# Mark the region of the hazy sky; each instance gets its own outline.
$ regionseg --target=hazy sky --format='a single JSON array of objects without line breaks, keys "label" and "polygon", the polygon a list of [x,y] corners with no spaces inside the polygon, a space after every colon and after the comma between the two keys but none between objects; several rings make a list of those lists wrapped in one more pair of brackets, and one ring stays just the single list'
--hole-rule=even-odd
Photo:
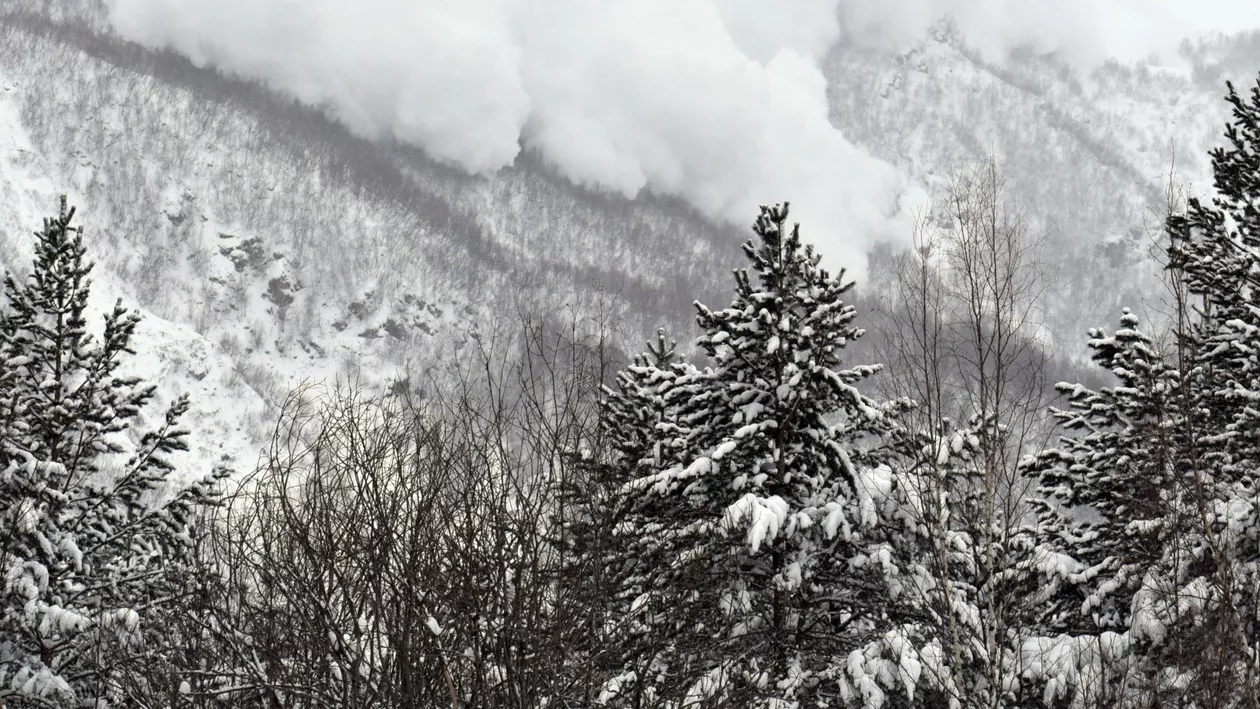
[{"label": "hazy sky", "polygon": [[1143,59],[1152,54],[1172,54],[1183,38],[1200,35],[1260,28],[1260,1],[1252,0],[845,0],[838,5],[846,35],[860,41],[897,45],[920,38],[929,26],[945,14],[952,15],[969,42],[997,60],[1015,46],[1029,46],[1044,51],[1057,51],[1082,66],[1109,58],[1127,61]]},{"label": "hazy sky", "polygon": [[896,47],[922,36],[943,14],[951,14],[971,43],[998,60],[1015,45],[1058,51],[1082,66],[1112,56],[1127,60],[1174,48],[1188,28],[1196,32],[1260,27],[1260,0],[811,0],[218,0],[106,0],[119,33],[143,44],[173,48],[200,62],[253,78],[328,110],[362,135],[391,137],[421,146],[431,155],[475,173],[488,173],[512,163],[522,146],[536,150],[572,181],[632,196],[645,189],[681,197],[712,217],[747,225],[761,202],[790,198],[809,238],[822,244],[829,261],[859,265],[870,243],[904,234],[905,222],[888,218],[904,212],[914,193],[894,169],[855,146],[829,124],[824,79],[817,63],[838,37]]}]

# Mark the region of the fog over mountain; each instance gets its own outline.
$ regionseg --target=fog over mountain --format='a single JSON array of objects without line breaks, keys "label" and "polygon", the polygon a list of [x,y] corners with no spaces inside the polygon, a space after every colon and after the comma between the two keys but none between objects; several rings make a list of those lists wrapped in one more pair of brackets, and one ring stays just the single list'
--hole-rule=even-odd
[{"label": "fog over mountain", "polygon": [[894,3],[877,0],[844,0],[836,4],[846,39],[859,43],[900,50],[924,36],[943,17],[949,16],[966,41],[992,61],[1002,62],[1012,50],[1025,48],[1042,53],[1057,53],[1060,58],[1085,71],[1106,60],[1133,62],[1153,56],[1176,62],[1176,50],[1183,40],[1219,33],[1232,34],[1260,26],[1260,6],[1243,0],[1209,0],[1200,3],[1181,0],[1035,0],[1028,2],[987,2],[983,0],[902,0]]}]

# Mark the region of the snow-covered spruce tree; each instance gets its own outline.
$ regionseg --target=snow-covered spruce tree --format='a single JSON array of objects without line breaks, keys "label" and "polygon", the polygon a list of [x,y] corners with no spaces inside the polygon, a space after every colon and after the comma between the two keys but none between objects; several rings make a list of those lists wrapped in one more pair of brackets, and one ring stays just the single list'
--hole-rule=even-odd
[{"label": "snow-covered spruce tree", "polygon": [[662,328],[644,353],[638,354],[616,377],[613,386],[603,388],[600,417],[602,447],[576,462],[562,489],[565,516],[562,522],[562,571],[567,600],[576,612],[565,640],[581,695],[566,699],[579,705],[588,704],[609,693],[607,678],[613,676],[620,704],[634,706],[645,699],[640,693],[647,687],[633,681],[649,667],[662,637],[639,620],[659,607],[668,607],[667,596],[658,589],[649,605],[643,602],[662,563],[649,548],[636,548],[635,540],[617,538],[619,529],[636,528],[653,514],[636,498],[620,494],[624,486],[643,474],[681,462],[671,446],[677,426],[677,401],[669,395],[676,380],[695,369],[679,356],[676,343]]},{"label": "snow-covered spruce tree", "polygon": [[1037,482],[1031,501],[1045,542],[1043,550],[1066,564],[1053,569],[1062,572],[1047,589],[1042,624],[1049,631],[1078,633],[1110,630],[1120,632],[1129,626],[1133,597],[1141,585],[1146,570],[1159,559],[1169,534],[1175,530],[1173,464],[1177,428],[1172,425],[1178,376],[1139,328],[1138,318],[1126,309],[1119,329],[1112,334],[1094,328],[1088,344],[1095,364],[1115,377],[1115,384],[1094,390],[1079,384],[1060,383],[1057,388],[1067,399],[1067,409],[1051,408],[1062,434],[1059,445],[1029,458],[1025,467]]},{"label": "snow-covered spruce tree", "polygon": [[1209,203],[1190,198],[1186,212],[1169,217],[1167,228],[1170,237],[1169,268],[1176,271],[1189,294],[1201,299],[1201,306],[1182,330],[1182,350],[1194,359],[1197,397],[1209,397],[1205,424],[1213,430],[1213,440],[1204,443],[1202,464],[1220,472],[1216,484],[1254,488],[1260,456],[1260,440],[1254,423],[1260,416],[1253,406],[1258,383],[1257,356],[1254,350],[1260,318],[1255,306],[1260,299],[1260,173],[1260,81],[1247,101],[1229,84],[1227,100],[1233,108],[1233,120],[1227,126],[1225,136],[1230,145],[1210,151],[1216,195]]},{"label": "snow-covered spruce tree", "polygon": [[1260,681],[1256,681],[1260,641],[1256,615],[1260,528],[1256,498],[1260,461],[1260,415],[1254,402],[1260,388],[1260,314],[1258,310],[1260,275],[1260,86],[1258,82],[1246,99],[1229,86],[1227,100],[1234,110],[1225,134],[1228,144],[1210,152],[1217,195],[1208,204],[1191,199],[1186,213],[1169,219],[1170,267],[1178,271],[1189,293],[1201,299],[1200,315],[1182,330],[1181,351],[1191,353],[1185,396],[1193,408],[1194,445],[1181,461],[1193,484],[1195,512],[1201,521],[1197,552],[1212,572],[1191,578],[1188,583],[1210,589],[1204,609],[1195,615],[1195,625],[1213,659],[1198,668],[1200,689],[1229,690],[1235,696],[1260,705]]},{"label": "snow-covered spruce tree", "polygon": [[669,395],[678,379],[694,371],[694,367],[688,366],[677,352],[677,343],[661,328],[654,342],[649,342],[647,351],[636,356],[630,366],[617,374],[615,388],[607,389],[603,401],[603,418],[608,429],[609,441],[616,459],[632,469],[641,465],[664,468],[678,462],[676,451],[670,449],[678,430],[678,402]]},{"label": "snow-covered spruce tree", "polygon": [[1061,432],[1059,446],[1026,458],[1024,468],[1037,485],[1029,500],[1037,517],[1038,549],[1031,565],[1044,584],[1035,596],[1041,611],[1037,626],[1045,637],[1067,635],[1044,646],[1049,655],[1068,647],[1089,661],[1056,667],[1036,656],[1029,659],[1046,671],[1034,671],[1049,683],[1044,696],[1085,706],[1110,706],[1153,699],[1156,691],[1168,702],[1173,688],[1160,689],[1154,681],[1161,651],[1147,658],[1150,640],[1140,628],[1133,633],[1135,603],[1176,583],[1176,574],[1164,568],[1187,524],[1183,503],[1184,481],[1178,479],[1177,460],[1190,444],[1178,422],[1180,375],[1139,328],[1138,318],[1126,309],[1114,334],[1092,329],[1089,345],[1094,363],[1114,377],[1115,384],[1094,390],[1079,384],[1058,384],[1069,405],[1051,410]]},{"label": "snow-covered spruce tree", "polygon": [[86,262],[82,230],[70,226],[74,212],[62,197],[59,214],[46,220],[36,239],[33,269],[24,283],[7,274],[4,285],[7,307],[0,311],[0,571],[4,572],[0,606],[0,700],[6,706],[106,706],[118,700],[115,680],[129,669],[124,661],[142,655],[146,636],[157,632],[149,621],[180,600],[182,575],[195,563],[189,552],[199,509],[211,500],[211,479],[172,493],[166,487],[172,468],[165,456],[187,448],[178,421],[189,405],[184,397],[171,404],[158,428],[136,436],[131,428],[154,395],[154,387],[118,373],[140,318],[117,304],[105,317],[100,339],[89,332],[87,316],[91,264]]},{"label": "snow-covered spruce tree", "polygon": [[[630,580],[643,594],[631,602],[639,613],[629,625],[654,638],[656,654],[649,668],[635,667],[613,681],[616,688],[635,686],[633,706],[835,706],[880,692],[875,677],[850,675],[849,656],[872,632],[886,605],[882,576],[886,550],[872,550],[866,535],[877,517],[870,492],[885,493],[891,475],[884,463],[884,434],[893,426],[893,406],[877,404],[853,386],[877,370],[876,366],[842,366],[844,346],[863,333],[852,324],[856,312],[842,298],[852,285],[819,267],[819,257],[788,224],[787,204],[763,208],[753,227],[756,238],[743,246],[753,268],[735,271],[735,298],[729,308],[714,311],[698,303],[699,345],[715,364],[709,369],[676,372],[660,406],[677,412],[676,423],[655,423],[658,431],[671,433],[668,456],[621,490],[633,500],[632,519],[620,528],[623,555],[652,560],[650,577]],[[636,376],[651,382],[656,375],[643,371]]]},{"label": "snow-covered spruce tree", "polygon": [[1257,473],[1260,468],[1260,413],[1255,404],[1260,384],[1260,101],[1260,83],[1246,99],[1228,86],[1233,117],[1226,130],[1227,145],[1210,152],[1217,194],[1209,203],[1191,198],[1185,211],[1168,217],[1169,263],[1178,309],[1175,349],[1161,358],[1128,315],[1112,337],[1094,336],[1095,360],[1118,378],[1120,385],[1096,391],[1070,386],[1070,409],[1056,414],[1066,430],[1061,449],[1036,455],[1031,470],[1039,479],[1038,507],[1045,554],[1039,558],[1051,582],[1046,630],[1072,633],[1045,641],[1048,661],[1038,673],[1051,680],[1046,693],[1079,706],[1260,706],[1258,608],[1260,604],[1260,516]]},{"label": "snow-covered spruce tree", "polygon": [[1190,296],[1201,301],[1195,312],[1179,330],[1185,420],[1180,423],[1193,435],[1190,446],[1179,456],[1178,469],[1192,492],[1190,504],[1199,523],[1196,534],[1186,540],[1197,564],[1183,571],[1185,595],[1193,598],[1194,613],[1182,614],[1190,625],[1179,636],[1198,638],[1207,659],[1191,670],[1196,678],[1190,690],[1254,706],[1260,705],[1260,629],[1256,609],[1260,601],[1260,407],[1256,406],[1260,382],[1260,79],[1247,96],[1240,95],[1230,83],[1226,99],[1233,111],[1225,133],[1227,144],[1210,151],[1216,194],[1208,203],[1191,198],[1185,212],[1168,218],[1169,263]]}]

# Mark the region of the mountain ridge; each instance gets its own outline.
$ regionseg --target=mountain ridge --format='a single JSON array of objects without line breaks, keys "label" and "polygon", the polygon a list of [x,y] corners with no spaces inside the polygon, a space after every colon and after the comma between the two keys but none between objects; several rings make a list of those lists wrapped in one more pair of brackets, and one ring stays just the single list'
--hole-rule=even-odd
[{"label": "mountain ridge", "polygon": [[[661,324],[690,340],[693,299],[724,303],[742,232],[709,222],[679,200],[644,194],[634,201],[572,185],[530,152],[494,177],[470,177],[411,148],[372,143],[264,88],[36,12],[0,16],[0,110],[10,142],[0,155],[0,262],[22,270],[21,240],[64,190],[80,208],[105,292],[147,312],[154,329],[143,346],[166,354],[153,366],[171,390],[194,389],[196,425],[242,468],[267,414],[299,380],[337,379],[384,387],[403,380],[418,386],[489,327],[531,310],[563,312],[567,302],[616,320],[629,348]],[[1168,139],[1186,176],[1206,175],[1205,149],[1225,115],[1218,91],[1202,86],[1211,69],[1181,77],[1147,67],[1105,66],[1082,78],[1048,57],[1026,56],[1003,68],[985,61],[956,39],[941,35],[902,53],[838,44],[825,60],[833,122],[850,138],[938,193],[950,173],[995,152],[1007,177],[1011,198],[1029,217],[1030,230],[1042,238],[1057,296],[1045,314],[1046,339],[1062,354],[1078,357],[1084,326],[1108,326],[1124,305],[1159,313],[1159,264],[1150,254],[1157,241],[1165,166],[1153,147]],[[886,292],[889,274],[874,267],[860,297],[873,304]],[[1213,53],[1229,55],[1228,45],[1201,45],[1204,68]]]}]

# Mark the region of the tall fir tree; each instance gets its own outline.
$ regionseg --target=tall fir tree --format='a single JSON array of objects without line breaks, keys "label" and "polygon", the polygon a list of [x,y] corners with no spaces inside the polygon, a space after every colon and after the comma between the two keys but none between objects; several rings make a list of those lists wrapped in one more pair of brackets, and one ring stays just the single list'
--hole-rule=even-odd
[{"label": "tall fir tree", "polygon": [[1260,82],[1246,98],[1227,85],[1232,117],[1224,133],[1228,144],[1210,151],[1216,195],[1210,200],[1189,199],[1186,211],[1167,218],[1169,268],[1179,297],[1175,350],[1160,355],[1127,312],[1115,334],[1093,333],[1094,361],[1113,375],[1118,384],[1096,390],[1068,385],[1069,408],[1054,413],[1064,433],[1060,447],[1034,455],[1028,469],[1037,479],[1036,507],[1042,544],[1039,567],[1047,582],[1044,631],[1062,632],[1077,659],[1061,667],[1047,692],[1068,702],[1068,695],[1135,706],[1260,706],[1260,645],[1255,608],[1260,607],[1260,478],[1260,311]]},{"label": "tall fir tree", "polygon": [[89,331],[87,312],[91,283],[82,230],[71,225],[74,214],[63,196],[58,214],[37,231],[31,275],[21,283],[9,273],[3,283],[8,308],[0,311],[0,519],[0,564],[5,580],[0,611],[0,698],[9,706],[107,706],[120,701],[116,680],[126,658],[142,657],[147,641],[162,637],[154,622],[181,598],[184,575],[197,564],[191,553],[199,509],[212,501],[213,478],[171,491],[169,454],[186,449],[186,432],[177,425],[190,404],[182,397],[169,407],[157,428],[138,435],[132,430],[143,409],[154,400],[155,388],[120,372],[140,317],[118,304],[106,315],[100,340]]},{"label": "tall fir tree", "polygon": [[863,396],[853,385],[877,371],[877,366],[843,366],[844,348],[863,333],[853,325],[855,310],[843,301],[852,284],[820,267],[820,258],[788,221],[787,204],[763,208],[753,227],[756,238],[743,246],[752,268],[735,271],[735,297],[729,308],[714,311],[698,303],[699,346],[713,362],[712,368],[665,372],[647,366],[633,376],[643,381],[669,381],[651,401],[671,413],[668,422],[645,416],[668,439],[656,446],[669,455],[642,456],[653,465],[620,492],[631,500],[632,523],[621,526],[624,553],[653,561],[651,578],[633,580],[642,593],[631,603],[641,610],[637,624],[658,643],[653,663],[626,677],[653,706],[794,706],[856,697],[870,678],[850,676],[849,657],[884,611],[881,562],[887,557],[869,545],[878,497],[886,492],[891,476],[884,462],[884,437],[894,424],[893,408]]},{"label": "tall fir tree", "polygon": [[1169,267],[1177,273],[1187,292],[1200,300],[1195,315],[1180,332],[1181,345],[1190,360],[1194,395],[1201,400],[1202,425],[1211,432],[1211,440],[1203,441],[1202,464],[1217,473],[1213,484],[1256,489],[1260,460],[1260,413],[1253,405],[1255,394],[1260,388],[1260,373],[1255,346],[1260,330],[1260,174],[1260,80],[1247,100],[1229,83],[1227,99],[1232,108],[1232,119],[1227,125],[1225,135],[1228,145],[1210,151],[1216,194],[1208,203],[1192,197],[1184,213],[1170,216],[1166,226],[1170,238]]},{"label": "tall fir tree", "polygon": [[1220,697],[1222,702],[1260,707],[1260,600],[1260,408],[1255,405],[1260,396],[1260,78],[1247,95],[1240,95],[1232,84],[1227,84],[1231,116],[1225,131],[1226,144],[1210,151],[1216,195],[1208,202],[1191,198],[1184,213],[1168,218],[1169,263],[1191,297],[1198,298],[1197,311],[1179,331],[1182,375],[1183,427],[1191,437],[1176,463],[1197,529],[1175,548],[1193,564],[1170,558],[1163,563],[1181,584],[1180,598],[1193,598],[1193,613],[1166,611],[1178,624],[1178,642],[1192,643],[1210,659],[1188,670],[1195,678],[1188,691]]}]

